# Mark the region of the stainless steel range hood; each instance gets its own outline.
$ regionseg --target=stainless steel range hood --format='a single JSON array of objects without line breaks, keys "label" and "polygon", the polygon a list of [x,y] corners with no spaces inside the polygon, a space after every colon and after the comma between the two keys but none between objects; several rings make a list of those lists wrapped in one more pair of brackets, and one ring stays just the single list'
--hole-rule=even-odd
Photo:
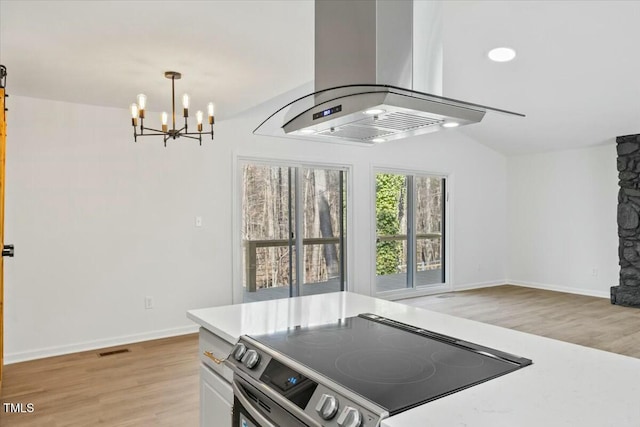
[{"label": "stainless steel range hood", "polygon": [[519,116],[523,114],[442,97],[442,2],[397,0],[341,1],[315,0],[315,91],[282,107],[261,124],[253,133],[329,142],[345,142],[367,145],[394,140],[481,121],[487,111]]}]

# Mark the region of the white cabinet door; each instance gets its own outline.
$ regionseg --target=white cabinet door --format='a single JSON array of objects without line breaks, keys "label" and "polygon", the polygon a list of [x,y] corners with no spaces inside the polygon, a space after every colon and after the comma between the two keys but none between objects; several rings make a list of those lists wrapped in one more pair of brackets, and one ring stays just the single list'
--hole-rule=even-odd
[{"label": "white cabinet door", "polygon": [[230,384],[220,377],[207,367],[201,364],[200,371],[200,427],[230,427],[232,424],[233,392]]}]

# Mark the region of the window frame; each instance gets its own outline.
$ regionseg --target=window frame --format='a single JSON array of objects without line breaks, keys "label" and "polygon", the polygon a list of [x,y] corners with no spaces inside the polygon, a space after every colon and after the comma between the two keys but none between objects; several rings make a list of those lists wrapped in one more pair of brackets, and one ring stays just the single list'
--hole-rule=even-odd
[{"label": "window frame", "polygon": [[344,284],[344,291],[352,290],[353,261],[352,244],[353,233],[349,231],[353,229],[352,207],[353,193],[353,165],[342,163],[320,162],[309,160],[298,160],[282,158],[242,155],[234,152],[232,192],[233,203],[232,216],[232,304],[243,303],[243,248],[241,235],[242,223],[241,212],[242,214],[243,176],[243,165],[252,164],[272,167],[297,168],[298,173],[293,173],[294,177],[300,174],[303,168],[330,169],[343,171],[345,175],[346,205],[344,246],[345,250],[343,268],[345,269]]},{"label": "window frame", "polygon": [[[452,291],[453,264],[452,229],[451,223],[453,207],[452,198],[453,178],[452,174],[447,173],[380,165],[372,165],[371,170],[371,244],[371,279],[372,295],[380,298],[392,300]],[[402,288],[385,291],[378,291],[376,270],[377,256],[377,231],[376,202],[377,197],[376,176],[382,173],[404,175],[410,177],[407,189],[407,210],[411,223],[407,230],[408,242],[407,259],[411,260],[412,268],[407,268],[407,278],[411,280],[411,287]],[[415,222],[415,176],[424,177],[439,178],[443,180],[443,223],[442,230],[444,235],[442,240],[443,266],[444,282],[439,284],[416,285],[415,278],[415,257],[416,245]]]}]

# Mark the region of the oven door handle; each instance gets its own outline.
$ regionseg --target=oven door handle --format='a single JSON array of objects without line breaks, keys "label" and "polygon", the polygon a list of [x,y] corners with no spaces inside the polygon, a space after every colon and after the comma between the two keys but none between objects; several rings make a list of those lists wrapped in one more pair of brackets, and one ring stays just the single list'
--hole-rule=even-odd
[{"label": "oven door handle", "polygon": [[239,401],[241,404],[249,413],[259,423],[260,427],[277,427],[256,409],[255,409],[251,403],[245,395],[243,390],[237,385],[236,381],[233,381],[232,384],[234,395]]}]

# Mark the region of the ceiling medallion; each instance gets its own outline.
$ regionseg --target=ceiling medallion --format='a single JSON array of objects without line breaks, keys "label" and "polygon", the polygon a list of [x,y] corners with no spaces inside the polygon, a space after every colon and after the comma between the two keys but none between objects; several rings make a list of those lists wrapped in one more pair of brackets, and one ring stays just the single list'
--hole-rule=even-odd
[{"label": "ceiling medallion", "polygon": [[[181,73],[173,71],[166,71],[164,74],[166,78],[171,79],[172,93],[172,124],[170,129],[168,123],[168,114],[164,111],[161,116],[162,124],[160,129],[149,128],[144,126],[146,103],[147,98],[143,93],[137,96],[137,103],[131,104],[132,123],[134,130],[134,141],[137,142],[137,137],[156,136],[162,136],[164,140],[164,145],[166,148],[167,140],[183,137],[198,140],[202,146],[202,135],[210,134],[212,140],[214,136],[213,126],[215,122],[214,119],[214,105],[210,102],[208,105],[208,120],[210,127],[210,132],[203,132],[203,112],[198,110],[196,114],[197,128],[197,132],[189,132],[187,120],[189,116],[189,96],[185,93],[182,98],[183,107],[184,127],[177,129],[176,125],[175,90],[175,80],[181,79]],[[140,124],[138,134],[138,120],[139,118]]]}]

